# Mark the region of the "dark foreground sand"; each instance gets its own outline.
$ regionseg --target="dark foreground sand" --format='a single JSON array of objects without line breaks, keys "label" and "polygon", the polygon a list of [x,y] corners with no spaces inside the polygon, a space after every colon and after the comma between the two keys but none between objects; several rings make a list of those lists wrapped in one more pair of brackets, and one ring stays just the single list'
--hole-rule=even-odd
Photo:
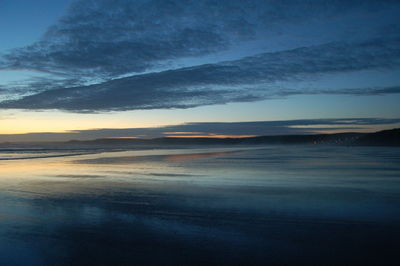
[{"label": "dark foreground sand", "polygon": [[227,148],[160,151],[138,151],[26,160],[12,160],[0,162],[0,265],[179,265],[283,265],[399,265],[398,246],[400,235],[400,150],[393,148],[366,148],[287,146],[276,146],[259,149],[233,149]]}]

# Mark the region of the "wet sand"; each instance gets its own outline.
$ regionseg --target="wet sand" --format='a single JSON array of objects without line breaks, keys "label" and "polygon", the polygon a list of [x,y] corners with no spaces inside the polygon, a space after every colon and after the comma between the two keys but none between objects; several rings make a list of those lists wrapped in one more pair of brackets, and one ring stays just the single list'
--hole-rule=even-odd
[{"label": "wet sand", "polygon": [[264,265],[268,264],[339,265],[397,265],[397,243],[400,236],[400,150],[394,148],[283,146],[272,146],[259,149],[233,148],[130,151],[80,155],[76,156],[0,161],[0,264],[5,265],[172,265]]}]

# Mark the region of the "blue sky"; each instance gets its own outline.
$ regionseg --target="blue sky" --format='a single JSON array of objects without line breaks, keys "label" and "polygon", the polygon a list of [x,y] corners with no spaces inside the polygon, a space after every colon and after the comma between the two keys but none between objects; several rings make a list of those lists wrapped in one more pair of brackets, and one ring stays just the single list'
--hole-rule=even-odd
[{"label": "blue sky", "polygon": [[[358,1],[354,0],[298,1],[294,0],[276,1],[203,0],[199,1],[157,0],[124,0],[36,1],[8,0],[0,2],[0,31],[2,35],[0,46],[0,139],[31,138],[27,133],[81,131],[96,129],[146,128],[207,122],[231,122],[308,120],[313,129],[301,133],[376,130],[399,126],[396,119],[400,117],[400,32],[398,15],[400,8],[399,1]],[[380,119],[389,123],[363,123],[356,126],[346,125],[315,126],[318,119],[346,119]],[[292,122],[286,122],[285,130],[271,131],[264,126],[264,131],[248,129],[247,135],[257,134],[282,134],[299,133]],[[235,127],[229,135],[246,135]],[[95,131],[90,131],[93,138],[104,136]],[[220,134],[207,131],[199,134]],[[188,133],[193,129],[183,127]],[[244,127],[249,124],[237,124]]]},{"label": "blue sky", "polygon": [[2,41],[0,45],[2,53],[6,50],[28,45],[40,39],[47,28],[59,19],[66,11],[72,0],[59,0],[55,1],[47,0],[37,0],[33,1],[19,0],[2,0],[0,3],[0,10],[1,14],[0,21],[0,27],[2,34]]}]

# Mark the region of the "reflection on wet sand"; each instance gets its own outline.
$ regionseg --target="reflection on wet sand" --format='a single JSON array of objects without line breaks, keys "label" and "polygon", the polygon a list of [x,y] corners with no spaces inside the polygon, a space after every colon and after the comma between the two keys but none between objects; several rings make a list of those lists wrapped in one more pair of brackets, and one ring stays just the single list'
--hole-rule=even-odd
[{"label": "reflection on wet sand", "polygon": [[400,185],[398,181],[400,174],[400,151],[395,149],[371,148],[355,148],[350,150],[342,147],[313,148],[303,147],[289,148],[276,146],[259,149],[171,150],[135,151],[95,154],[72,157],[0,162],[0,265],[120,265],[145,264],[179,265],[292,264],[381,264],[397,257],[397,241],[400,236]]},{"label": "reflection on wet sand", "polygon": [[104,157],[92,159],[76,160],[75,163],[88,164],[126,164],[143,161],[157,161],[178,162],[182,162],[190,160],[206,158],[210,157],[223,156],[242,151],[244,150],[232,150],[234,151],[213,152],[191,153],[187,154],[153,155],[131,156],[122,156]]}]

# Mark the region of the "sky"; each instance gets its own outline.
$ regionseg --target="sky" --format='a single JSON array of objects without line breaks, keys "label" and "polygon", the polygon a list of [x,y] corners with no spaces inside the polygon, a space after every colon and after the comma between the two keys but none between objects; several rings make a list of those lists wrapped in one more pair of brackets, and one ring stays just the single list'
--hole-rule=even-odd
[{"label": "sky", "polygon": [[210,136],[237,136],[327,133],[355,131],[364,132],[400,127],[400,1],[322,0],[318,1],[298,0],[80,0],[0,0],[0,141],[34,141],[107,138],[115,137]]}]

